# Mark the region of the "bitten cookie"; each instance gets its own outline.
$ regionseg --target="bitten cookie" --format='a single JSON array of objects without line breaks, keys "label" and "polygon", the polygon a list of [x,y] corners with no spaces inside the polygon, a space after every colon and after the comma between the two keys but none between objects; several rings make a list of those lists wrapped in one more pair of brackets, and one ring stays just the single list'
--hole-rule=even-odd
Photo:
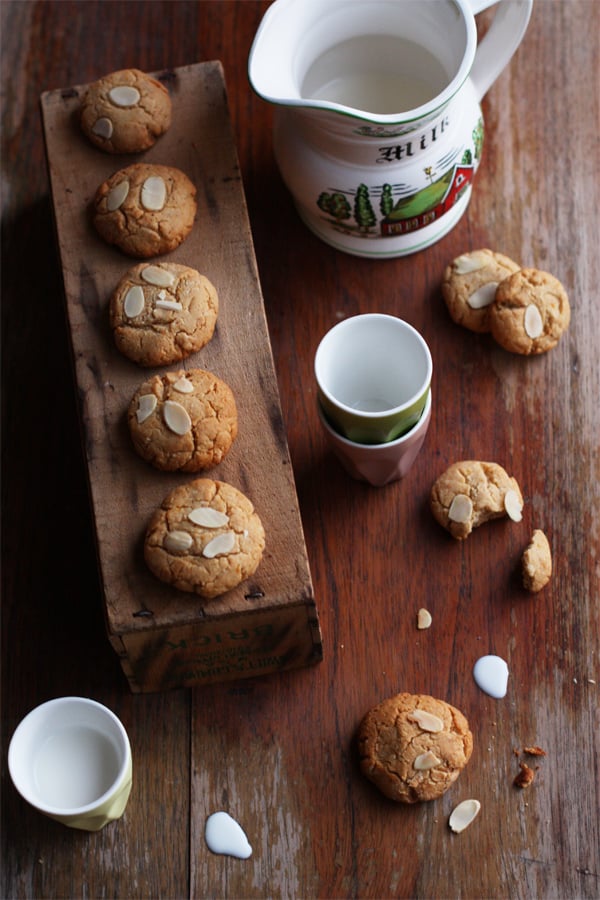
[{"label": "bitten cookie", "polygon": [[176,168],[162,165],[138,163],[112,174],[98,189],[95,195],[93,221],[98,232],[105,241],[118,247],[125,253],[133,257],[146,258],[172,251],[185,240],[193,226],[197,208],[195,187],[185,173]]},{"label": "bitten cookie", "polygon": [[358,745],[361,772],[388,798],[405,803],[433,800],[441,796],[457,778],[471,757],[473,746],[473,737],[466,718],[460,711],[446,702],[429,696],[401,693],[372,708],[363,718],[358,731]]},{"label": "bitten cookie", "polygon": [[489,320],[492,336],[502,347],[510,352],[527,355],[544,353],[555,347],[570,321],[570,306],[566,292],[559,280],[549,273],[532,268],[524,268],[499,283],[494,303],[489,311]]},{"label": "bitten cookie", "polygon": [[229,451],[237,435],[238,421],[235,399],[229,386],[212,373],[199,368],[154,376],[140,386],[131,400],[128,412],[128,420],[131,437],[137,454],[160,470],[194,472],[218,465]]},{"label": "bitten cookie", "polygon": [[485,248],[465,253],[455,259],[446,269],[443,276],[442,293],[451,317],[454,322],[476,332],[482,333],[490,330],[488,316],[489,310],[494,301],[497,287],[507,276],[519,270],[519,265],[508,257]]},{"label": "bitten cookie", "polygon": [[523,584],[526,590],[535,593],[541,590],[549,581],[552,574],[552,557],[550,545],[543,530],[535,529],[529,544],[522,556],[522,572]]},{"label": "bitten cookie", "polygon": [[117,348],[128,358],[144,367],[162,366],[177,362],[202,348],[212,338],[217,320],[219,304],[217,291],[210,281],[194,269],[180,264],[162,262],[154,264],[142,263],[130,269],[120,281],[111,298],[109,307],[110,323]]},{"label": "bitten cookie", "polygon": [[522,517],[523,499],[517,480],[509,475],[498,463],[466,460],[454,463],[436,480],[431,490],[430,501],[431,510],[435,518],[454,538],[461,540],[467,537],[473,529],[489,520],[507,515],[514,521],[520,521]]},{"label": "bitten cookie", "polygon": [[234,487],[224,482],[201,478],[179,487],[167,496],[150,520],[145,537],[144,554],[148,567],[157,578],[182,591],[193,592],[206,599],[210,600],[234,588],[255,572],[261,560],[265,544],[265,535],[261,521],[249,499]]},{"label": "bitten cookie", "polygon": [[158,137],[167,131],[171,123],[172,105],[168,90],[161,82],[137,69],[126,69],[109,74],[90,85],[82,100],[80,112],[80,121],[83,132],[95,146],[108,153],[131,153],[142,152],[154,145]]}]

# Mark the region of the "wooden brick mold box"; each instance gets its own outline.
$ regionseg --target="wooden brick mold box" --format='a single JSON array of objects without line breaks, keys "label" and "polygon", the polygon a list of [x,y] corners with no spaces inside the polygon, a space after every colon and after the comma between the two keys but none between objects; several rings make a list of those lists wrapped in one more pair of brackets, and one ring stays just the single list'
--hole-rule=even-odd
[{"label": "wooden brick mold box", "polygon": [[[173,122],[168,132],[147,153],[124,156],[106,154],[92,146],[80,131],[77,114],[84,86],[45,92],[40,100],[86,455],[109,640],[119,656],[132,691],[147,692],[242,678],[315,663],[322,658],[321,636],[283,420],[239,166],[228,111],[221,63],[207,62],[153,74],[169,87],[173,103]],[[196,268],[213,282],[219,293],[220,310],[214,338],[203,348],[179,365],[144,370],[121,355],[113,343],[108,317],[109,297],[122,275],[139,261],[102,242],[91,222],[90,207],[97,188],[113,172],[141,160],[177,167],[186,173],[197,187],[198,215],[191,234],[174,252],[147,262],[166,259]],[[145,566],[142,541],[150,515],[173,488],[193,478],[205,476],[231,483],[251,499],[265,527],[266,549],[255,576],[210,603],[158,581]],[[194,475],[159,472],[135,454],[128,431],[126,413],[131,397],[141,382],[156,372],[196,367],[208,369],[227,382],[235,394],[239,419],[239,434],[229,453],[217,467]]]}]

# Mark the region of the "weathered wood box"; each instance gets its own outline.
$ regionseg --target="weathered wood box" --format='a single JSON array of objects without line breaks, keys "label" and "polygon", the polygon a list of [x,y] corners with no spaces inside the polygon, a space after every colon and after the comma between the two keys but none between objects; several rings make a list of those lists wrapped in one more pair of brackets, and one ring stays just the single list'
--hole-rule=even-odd
[{"label": "weathered wood box", "polygon": [[[80,131],[77,115],[83,86],[46,92],[40,99],[87,463],[108,637],[118,656],[133,692],[149,692],[247,677],[317,663],[322,657],[321,637],[258,275],[238,161],[228,111],[222,64],[207,62],[154,74],[168,86],[173,100],[173,125],[149,152],[131,156],[110,156],[91,146]],[[91,223],[90,205],[98,186],[114,171],[141,160],[179,167],[192,179],[198,190],[198,215],[192,233],[167,259],[197,268],[216,285],[221,303],[215,335],[208,345],[175,368],[204,367],[225,380],[236,394],[240,431],[231,451],[218,467],[193,475],[159,472],[135,454],[127,428],[126,411],[133,392],[156,370],[142,369],[121,355],[113,344],[108,317],[109,296],[124,273],[138,262],[102,242]],[[266,550],[255,576],[210,603],[157,581],[145,566],[142,539],[151,513],[177,484],[203,475],[231,483],[251,498],[266,530]]]}]

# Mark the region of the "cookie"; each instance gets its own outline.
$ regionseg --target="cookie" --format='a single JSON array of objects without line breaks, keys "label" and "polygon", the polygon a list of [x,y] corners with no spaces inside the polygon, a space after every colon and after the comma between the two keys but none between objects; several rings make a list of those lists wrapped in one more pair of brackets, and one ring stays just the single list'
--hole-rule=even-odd
[{"label": "cookie", "polygon": [[552,574],[552,557],[550,545],[544,532],[537,528],[533,533],[530,543],[523,553],[521,562],[522,568],[522,578],[525,589],[533,593],[539,592],[549,581]]},{"label": "cookie", "polygon": [[209,280],[194,269],[180,264],[161,262],[157,263],[140,263],[127,272],[116,287],[109,304],[110,324],[117,348],[129,359],[144,367],[164,366],[181,361],[207,344],[213,336],[218,316],[219,303],[217,291]]},{"label": "cookie", "polygon": [[166,132],[171,124],[172,106],[168,90],[161,82],[137,69],[126,69],[109,74],[90,85],[82,100],[80,111],[80,124],[85,135],[95,146],[108,153],[133,153],[142,152],[153,146],[157,138]]},{"label": "cookie", "polygon": [[140,456],[160,470],[194,472],[218,465],[229,451],[238,431],[237,409],[233,393],[228,385],[215,375],[202,369],[191,369],[154,376],[141,385],[132,398],[128,412],[128,422],[133,445]]},{"label": "cookie", "polygon": [[472,755],[473,739],[467,719],[460,711],[446,702],[427,695],[401,693],[384,701],[367,712],[359,727],[357,736],[361,771],[388,798],[405,804],[432,800],[441,796],[459,776]]},{"label": "cookie", "polygon": [[93,205],[93,221],[97,231],[107,243],[115,245],[128,255],[140,258],[147,258],[172,251],[183,242],[193,227],[197,209],[195,187],[185,173],[176,168],[162,165],[137,163],[118,171],[109,177],[97,190]]},{"label": "cookie", "polygon": [[473,529],[487,521],[507,515],[514,521],[520,521],[522,517],[523,499],[519,486],[515,478],[509,476],[502,466],[493,462],[467,460],[454,463],[435,481],[430,494],[430,506],[435,519],[455,538],[459,540],[465,539]]},{"label": "cookie", "polygon": [[149,522],[144,543],[144,557],[151,572],[159,579],[182,591],[193,592],[205,599],[210,600],[234,588],[253,574],[259,566],[265,545],[265,535],[261,521],[249,499],[233,486],[224,482],[201,478],[177,488],[167,496]]},{"label": "cookie", "polygon": [[442,293],[450,315],[454,322],[475,332],[483,333],[490,330],[488,317],[490,307],[494,300],[497,287],[507,276],[519,270],[519,265],[508,257],[485,248],[465,253],[455,259],[445,270],[442,283]]},{"label": "cookie", "polygon": [[561,282],[551,274],[534,268],[524,268],[499,283],[494,303],[489,311],[489,320],[492,337],[505,349],[511,352],[526,355],[541,354],[555,347],[570,321],[570,307],[567,294]]}]

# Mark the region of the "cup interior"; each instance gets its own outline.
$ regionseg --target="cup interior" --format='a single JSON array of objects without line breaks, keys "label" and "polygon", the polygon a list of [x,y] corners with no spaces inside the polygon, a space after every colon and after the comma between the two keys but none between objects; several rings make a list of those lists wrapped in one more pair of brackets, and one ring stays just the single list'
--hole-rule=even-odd
[{"label": "cup interior", "polygon": [[431,380],[432,364],[430,352],[423,338],[412,326],[392,316],[370,314],[343,320],[327,333],[319,346],[315,359],[315,373],[319,388],[330,402],[345,412],[356,413],[367,418],[375,418],[396,413],[412,406],[426,391]]},{"label": "cup interior", "polygon": [[74,815],[83,813],[101,803],[119,785],[127,770],[130,750],[126,732],[117,717],[103,705],[89,699],[72,697],[48,701],[30,712],[15,730],[9,749],[9,768],[12,780],[20,794],[35,807],[50,814]]}]

